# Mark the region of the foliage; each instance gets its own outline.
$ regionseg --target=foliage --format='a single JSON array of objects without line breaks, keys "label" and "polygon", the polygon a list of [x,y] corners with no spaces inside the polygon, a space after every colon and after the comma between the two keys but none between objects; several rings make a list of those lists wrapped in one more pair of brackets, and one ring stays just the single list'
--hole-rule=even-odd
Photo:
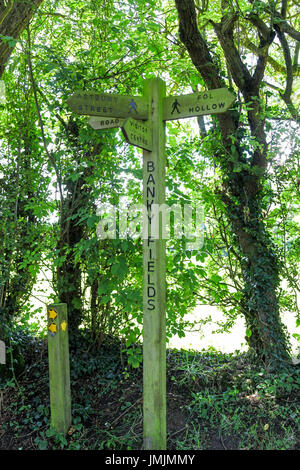
[{"label": "foliage", "polygon": [[[249,356],[238,352],[234,354],[223,354],[213,350],[199,352],[168,350],[167,360],[168,436],[168,449],[185,450],[223,449],[246,450],[299,450],[299,392],[300,382],[298,366],[271,374]],[[119,354],[123,346],[114,338],[106,338],[100,349],[93,348],[93,343],[87,331],[78,336],[71,349],[72,424],[66,436],[51,429],[50,418],[46,343],[35,343],[34,348],[28,347],[32,343],[28,338],[25,371],[17,382],[13,380],[2,383],[0,392],[3,398],[1,448],[32,450],[125,450],[140,449],[142,445],[142,373],[140,369],[128,371],[128,362]]]},{"label": "foliage", "polygon": [[[136,0],[129,3],[97,0],[88,2],[47,0],[43,2],[17,42],[3,77],[6,87],[6,103],[1,107],[0,126],[0,203],[2,249],[0,255],[0,317],[5,329],[0,335],[9,337],[12,325],[17,322],[24,324],[34,321],[43,329],[40,312],[32,307],[34,290],[43,278],[46,284],[37,295],[45,303],[66,301],[75,344],[79,326],[90,329],[93,343],[99,348],[108,334],[122,337],[130,366],[136,368],[141,364],[142,306],[141,240],[137,239],[99,240],[95,234],[99,217],[96,210],[104,203],[118,204],[123,197],[131,204],[141,200],[141,156],[121,140],[118,130],[96,131],[87,125],[85,117],[73,115],[65,101],[77,89],[129,94],[141,94],[143,80],[154,75],[162,76],[167,82],[168,95],[187,93],[208,87],[205,79],[195,67],[178,35],[178,13],[174,3]],[[298,48],[288,36],[288,45],[294,56],[294,76],[290,97],[284,91],[290,71],[277,41],[271,43],[264,75],[254,105],[243,98],[214,28],[221,19],[236,13],[233,41],[241,59],[251,72],[259,52],[260,32],[254,26],[258,14],[266,23],[270,15],[267,5],[238,1],[237,6],[196,1],[196,18],[224,86],[231,87],[237,98],[232,114],[237,126],[225,146],[217,119],[211,115],[187,122],[182,120],[167,124],[167,204],[190,202],[203,205],[205,214],[204,243],[200,250],[187,251],[184,240],[171,241],[167,247],[167,337],[182,336],[189,325],[185,318],[197,304],[216,305],[224,311],[225,321],[218,326],[228,332],[239,315],[245,315],[247,323],[246,337],[252,346],[258,329],[251,317],[259,301],[265,307],[266,289],[269,285],[279,294],[280,311],[294,311],[299,320],[297,301],[299,290],[299,224],[297,217],[299,202],[299,150],[298,126],[293,107],[297,100]],[[256,106],[258,117],[265,127],[269,144],[267,155],[267,172],[262,176],[250,159],[261,150],[261,144],[249,125],[252,107]],[[244,235],[249,234],[262,244],[258,260],[249,269],[249,258],[244,254],[234,223],[238,220],[244,224]],[[259,174],[261,181],[258,199],[248,204],[243,187]],[[281,329],[277,306],[268,327],[278,339]],[[299,22],[293,2],[285,13],[296,31]],[[11,36],[7,34],[1,38],[11,42]],[[275,269],[266,272],[265,265]]]},{"label": "foliage", "polygon": [[189,421],[193,422],[193,429],[187,429],[184,444],[181,448],[185,449],[198,438],[199,442],[199,448],[204,448],[208,430],[213,426],[219,439],[220,447],[226,450],[233,448],[248,450],[270,450],[274,449],[287,450],[297,446],[298,438],[297,426],[299,425],[299,417],[297,409],[297,398],[300,386],[299,375],[297,371],[281,371],[274,375],[256,365],[249,363],[247,358],[240,355],[233,355],[223,356],[214,351],[213,353],[204,353],[200,360],[197,355],[186,354],[186,361],[183,356],[176,358],[178,375],[173,376],[173,380],[191,391],[192,398],[187,407],[189,414]]},{"label": "foliage", "polygon": [[[158,1],[48,0],[32,2],[40,8],[28,14],[15,34],[2,29],[13,10],[31,2],[4,2],[8,8],[0,17],[0,73],[6,87],[6,100],[0,103],[0,339],[7,343],[7,366],[0,365],[0,448],[52,450],[130,450],[142,447],[142,243],[140,238],[105,240],[97,238],[98,209],[106,203],[117,205],[124,199],[130,205],[142,201],[142,154],[124,142],[118,129],[93,130],[84,117],[73,114],[66,101],[78,89],[140,96],[145,79],[158,75],[166,81],[169,97],[211,88],[228,87],[236,97],[234,105],[223,117],[210,116],[167,122],[166,175],[167,205],[191,203],[204,208],[203,245],[195,250],[187,249],[186,238],[167,241],[167,341],[196,326],[186,319],[197,305],[214,305],[224,312],[224,321],[218,324],[218,331],[229,332],[239,315],[244,316],[250,353],[222,354],[212,348],[200,352],[167,350],[168,449],[299,449],[299,366],[290,365],[287,334],[282,326],[280,313],[290,312],[299,328],[299,113],[299,16],[296,2],[251,2],[245,0],[214,2],[194,0]],[[71,367],[72,425],[66,437],[51,428],[50,421],[45,305],[61,301],[68,303]],[[196,318],[199,325],[209,322],[211,318]],[[11,26],[23,16],[14,14]]]}]

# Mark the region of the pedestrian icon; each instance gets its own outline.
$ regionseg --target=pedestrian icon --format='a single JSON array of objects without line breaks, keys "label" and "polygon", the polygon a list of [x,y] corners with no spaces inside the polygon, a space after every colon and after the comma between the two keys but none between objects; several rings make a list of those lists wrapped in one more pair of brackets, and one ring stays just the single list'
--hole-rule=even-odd
[{"label": "pedestrian icon", "polygon": [[134,100],[135,99],[132,99],[129,104],[130,106],[129,112],[134,111],[135,111],[136,115],[137,113],[137,105]]},{"label": "pedestrian icon", "polygon": [[175,110],[176,110],[178,114],[180,114],[180,110],[179,110],[178,106],[180,106],[180,105],[177,99],[175,99],[174,103],[172,105],[172,110],[171,114],[173,114]]}]

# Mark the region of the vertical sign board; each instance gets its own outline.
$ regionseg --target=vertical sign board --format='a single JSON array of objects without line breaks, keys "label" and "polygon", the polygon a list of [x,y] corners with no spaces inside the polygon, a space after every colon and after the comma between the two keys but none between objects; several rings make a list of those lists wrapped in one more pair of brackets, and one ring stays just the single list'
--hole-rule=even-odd
[{"label": "vertical sign board", "polygon": [[70,380],[70,372],[69,357],[67,305],[64,303],[50,305],[47,309],[48,329],[48,349],[49,371],[50,400],[51,420],[52,427],[57,431],[66,434],[70,428],[71,422],[71,403]]},{"label": "vertical sign board", "polygon": [[159,238],[154,238],[155,229],[152,225],[155,219],[159,224],[159,218],[154,217],[154,204],[163,204],[165,200],[165,125],[163,121],[163,99],[165,95],[165,83],[158,78],[145,81],[144,94],[148,101],[149,116],[148,120],[152,128],[152,151],[143,150],[143,203],[147,216],[147,223],[144,229],[143,252],[143,415],[144,437],[144,449],[166,450],[166,278],[165,255],[165,242],[158,230]]},{"label": "vertical sign board", "polygon": [[144,228],[143,243],[143,410],[144,432],[144,450],[166,450],[166,287],[165,242],[162,238],[162,227],[153,227],[154,223],[160,223],[158,215],[154,214],[153,206],[165,203],[165,126],[164,121],[225,112],[233,102],[234,96],[225,88],[172,97],[165,97],[165,84],[160,78],[145,80],[143,97],[78,92],[67,101],[72,110],[80,114],[98,116],[89,120],[91,126],[96,129],[101,129],[121,126],[126,140],[131,144],[143,149],[143,202],[147,217],[147,222]]}]

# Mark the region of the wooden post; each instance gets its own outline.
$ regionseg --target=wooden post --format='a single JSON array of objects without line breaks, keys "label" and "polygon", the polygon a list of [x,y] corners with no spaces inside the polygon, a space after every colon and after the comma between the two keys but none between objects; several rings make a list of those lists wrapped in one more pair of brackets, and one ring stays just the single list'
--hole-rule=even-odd
[{"label": "wooden post", "polygon": [[62,303],[49,305],[47,309],[48,327],[48,348],[49,370],[50,399],[51,419],[51,426],[57,431],[66,434],[70,428],[71,422],[71,403],[70,380],[69,350],[68,335],[68,331],[67,304]]},{"label": "wooden post", "polygon": [[0,364],[6,364],[6,350],[4,341],[0,340]]},{"label": "wooden post", "polygon": [[143,395],[144,449],[151,450],[166,450],[166,445],[166,319],[166,278],[165,255],[165,242],[162,238],[160,228],[158,240],[151,236],[151,217],[153,217],[153,204],[163,204],[165,200],[165,126],[163,120],[163,99],[165,95],[165,83],[160,79],[156,78],[145,81],[144,90],[144,96],[148,101],[148,108],[149,112],[148,123],[153,130],[152,139],[152,151],[143,150],[143,203],[147,211],[147,225],[143,243]]},{"label": "wooden post", "polygon": [[165,200],[165,130],[164,121],[226,112],[234,100],[234,95],[225,88],[198,92],[194,94],[165,97],[165,83],[159,78],[144,81],[144,96],[131,96],[79,91],[68,99],[69,106],[79,115],[100,116],[100,126],[92,120],[91,125],[101,129],[115,127],[125,118],[121,125],[126,140],[131,144],[143,149],[143,202],[147,215],[143,244],[143,403],[144,421],[144,450],[166,450],[166,287],[165,242],[162,238],[162,226],[158,232],[158,238],[152,235],[157,235],[157,231],[151,231],[151,224],[159,223],[159,214],[153,206],[164,204]]}]

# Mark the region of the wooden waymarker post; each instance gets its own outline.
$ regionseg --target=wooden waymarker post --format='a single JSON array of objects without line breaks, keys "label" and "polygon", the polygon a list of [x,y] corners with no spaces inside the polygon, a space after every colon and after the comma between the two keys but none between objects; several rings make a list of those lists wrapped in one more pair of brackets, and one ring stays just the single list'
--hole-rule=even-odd
[{"label": "wooden waymarker post", "polygon": [[48,329],[48,348],[49,370],[50,401],[51,417],[51,426],[57,431],[66,434],[70,427],[72,418],[71,415],[71,401],[70,378],[68,331],[67,304],[61,303],[57,304],[49,305],[47,309]]},{"label": "wooden waymarker post", "polygon": [[4,341],[0,340],[0,364],[6,364],[6,350]]},{"label": "wooden waymarker post", "polygon": [[147,211],[147,226],[143,228],[144,235],[143,246],[143,406],[144,450],[166,450],[166,286],[165,241],[162,237],[162,226],[158,231],[160,237],[156,238],[152,235],[156,232],[151,225],[153,204],[162,205],[165,201],[165,125],[164,121],[225,112],[233,103],[234,95],[225,88],[172,97],[165,97],[165,82],[158,78],[144,81],[143,97],[78,92],[67,101],[70,106],[77,114],[100,116],[102,120],[127,118],[122,124],[122,131],[128,143],[143,149],[143,203]]}]

